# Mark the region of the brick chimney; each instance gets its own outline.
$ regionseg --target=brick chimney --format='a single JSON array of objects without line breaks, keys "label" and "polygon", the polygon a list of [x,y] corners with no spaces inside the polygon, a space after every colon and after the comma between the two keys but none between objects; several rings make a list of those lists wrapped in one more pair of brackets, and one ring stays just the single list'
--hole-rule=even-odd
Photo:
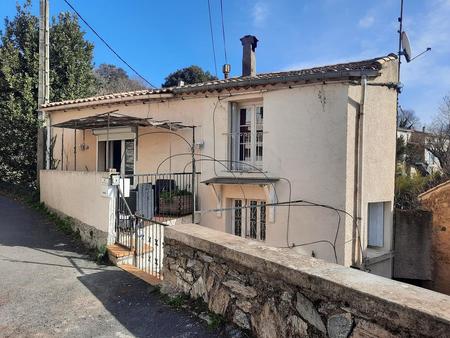
[{"label": "brick chimney", "polygon": [[258,39],[252,35],[246,35],[239,40],[242,42],[243,47],[242,70],[242,76],[256,76],[256,65],[255,50],[257,46]]}]

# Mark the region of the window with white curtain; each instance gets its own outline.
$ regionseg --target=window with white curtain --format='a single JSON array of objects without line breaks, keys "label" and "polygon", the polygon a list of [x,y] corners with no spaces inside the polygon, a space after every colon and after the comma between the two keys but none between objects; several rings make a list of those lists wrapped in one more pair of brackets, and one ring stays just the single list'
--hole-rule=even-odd
[{"label": "window with white curtain", "polygon": [[384,247],[384,208],[385,202],[377,202],[375,203],[368,203],[368,246],[373,247]]}]

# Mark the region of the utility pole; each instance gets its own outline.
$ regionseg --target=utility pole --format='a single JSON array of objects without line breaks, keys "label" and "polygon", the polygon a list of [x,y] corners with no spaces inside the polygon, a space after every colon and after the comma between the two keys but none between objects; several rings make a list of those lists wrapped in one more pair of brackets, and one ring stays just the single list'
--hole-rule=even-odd
[{"label": "utility pole", "polygon": [[402,42],[403,22],[403,0],[401,0],[400,5],[400,16],[398,17],[399,27],[398,34],[399,32],[398,51],[398,82],[400,82],[400,70],[401,64],[402,48]]},{"label": "utility pole", "polygon": [[39,183],[39,171],[45,167],[46,169],[50,169],[50,143],[51,139],[50,130],[50,122],[47,116],[41,109],[42,105],[48,103],[50,98],[49,59],[49,0],[40,0],[40,14],[39,37],[39,74],[38,97],[38,114],[40,125],[38,128],[37,147],[37,178]]}]

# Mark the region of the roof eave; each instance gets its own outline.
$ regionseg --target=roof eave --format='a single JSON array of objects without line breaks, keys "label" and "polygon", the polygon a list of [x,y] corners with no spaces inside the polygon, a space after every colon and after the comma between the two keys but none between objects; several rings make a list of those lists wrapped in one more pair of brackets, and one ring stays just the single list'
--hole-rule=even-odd
[{"label": "roof eave", "polygon": [[137,96],[133,96],[118,98],[90,101],[74,103],[53,105],[55,106],[42,107],[40,110],[44,112],[62,111],[66,110],[75,109],[80,109],[95,106],[103,105],[107,105],[137,101],[156,100],[173,98],[171,97],[175,96],[171,93],[162,93],[160,94],[152,94]]},{"label": "roof eave", "polygon": [[177,87],[172,89],[174,94],[192,93],[208,91],[213,91],[246,87],[251,87],[263,85],[271,85],[283,83],[289,83],[303,81],[318,81],[334,79],[354,78],[358,78],[362,76],[375,77],[379,75],[381,71],[375,70],[366,70],[358,71],[353,70],[349,71],[333,72],[315,74],[293,75],[274,78],[250,78],[242,81],[217,84],[204,85],[196,87],[187,86],[185,87]]}]

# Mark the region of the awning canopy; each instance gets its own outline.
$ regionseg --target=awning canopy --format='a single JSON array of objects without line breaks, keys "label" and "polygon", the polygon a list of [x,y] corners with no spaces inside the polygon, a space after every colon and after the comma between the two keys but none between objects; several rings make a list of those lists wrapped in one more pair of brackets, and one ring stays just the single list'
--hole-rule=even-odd
[{"label": "awning canopy", "polygon": [[265,185],[272,184],[280,180],[279,178],[269,177],[241,177],[223,176],[218,177],[214,177],[207,180],[200,182],[207,185],[211,184],[234,185],[238,184],[239,185],[243,184],[260,185]]},{"label": "awning canopy", "polygon": [[185,125],[180,122],[170,121],[166,120],[162,121],[156,121],[151,118],[141,118],[125,115],[117,112],[117,111],[109,112],[91,116],[80,118],[70,120],[52,125],[52,127],[75,129],[82,130],[121,127],[154,127],[172,130],[177,130],[185,128],[191,128],[194,126]]}]

